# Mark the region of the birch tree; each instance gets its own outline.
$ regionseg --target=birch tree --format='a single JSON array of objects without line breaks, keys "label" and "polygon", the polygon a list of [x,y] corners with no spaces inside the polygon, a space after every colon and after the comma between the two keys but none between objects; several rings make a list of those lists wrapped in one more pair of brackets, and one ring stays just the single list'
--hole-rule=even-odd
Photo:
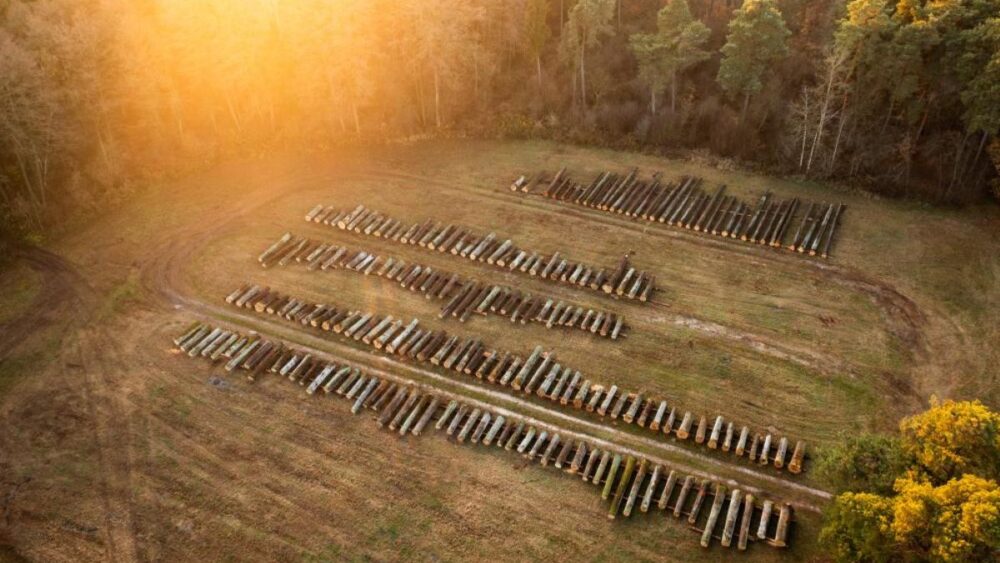
[{"label": "birch tree", "polygon": [[541,55],[552,34],[547,21],[549,9],[548,0],[528,0],[525,13],[525,46],[527,53],[535,62],[538,89],[542,89],[542,72]]},{"label": "birch tree", "polygon": [[579,0],[575,6],[571,9],[562,36],[561,53],[564,60],[568,62],[578,75],[581,107],[586,108],[587,104],[587,86],[586,55],[587,51],[599,45],[602,38],[613,33],[612,19],[614,16],[615,0]]}]

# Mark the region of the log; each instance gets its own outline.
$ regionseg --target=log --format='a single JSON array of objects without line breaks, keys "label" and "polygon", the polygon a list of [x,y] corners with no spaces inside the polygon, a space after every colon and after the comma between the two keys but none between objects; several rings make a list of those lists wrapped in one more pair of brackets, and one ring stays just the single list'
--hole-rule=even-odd
[{"label": "log", "polygon": [[404,387],[400,387],[396,392],[392,399],[381,413],[377,420],[378,427],[384,427],[394,416],[399,407],[410,394],[408,389]]},{"label": "log", "polygon": [[749,433],[749,430],[745,425],[741,430],[740,436],[738,440],[735,452],[735,456],[742,457],[745,451],[746,446]]},{"label": "log", "polygon": [[721,484],[717,484],[715,490],[715,494],[711,510],[709,516],[702,534],[700,543],[702,547],[708,547],[721,510],[722,504],[725,498],[726,488]]},{"label": "log", "polygon": [[[621,454],[613,454],[608,472],[604,480],[604,485],[601,496],[602,500],[608,500],[611,494],[619,468],[621,464],[622,458]],[[598,469],[600,473],[600,467]]]},{"label": "log", "polygon": [[798,441],[795,447],[790,461],[788,467],[788,471],[794,474],[798,474],[801,473],[806,447],[804,441]]},{"label": "log", "polygon": [[749,531],[754,508],[754,496],[748,492],[744,498],[742,514],[739,531],[738,542],[738,548],[741,552],[746,550],[749,537]]},{"label": "log", "polygon": [[844,204],[838,204],[836,212],[834,214],[826,241],[823,247],[821,255],[824,258],[828,258],[831,246],[836,230],[837,225],[844,207]]},{"label": "log", "polygon": [[510,432],[506,439],[502,439],[501,441],[504,445],[504,449],[510,451],[514,446],[519,437],[524,425],[523,421],[519,421],[504,431],[505,433]]},{"label": "log", "polygon": [[726,452],[730,451],[732,445],[732,441],[734,433],[734,422],[729,422],[726,430],[725,437],[722,444],[722,451]]},{"label": "log", "polygon": [[751,442],[749,449],[749,461],[753,462],[756,461],[756,455],[758,443],[760,442],[760,433],[755,433]]},{"label": "log", "polygon": [[[578,442],[574,456],[569,468],[567,471],[571,474],[577,474],[584,465],[584,460],[587,456],[588,450],[587,444],[583,441]],[[596,456],[590,455],[591,459],[586,466],[583,478],[586,481],[586,473],[592,464],[592,459]]]},{"label": "log", "polygon": [[685,412],[683,419],[679,428],[677,429],[676,434],[677,438],[681,440],[685,440],[690,436],[690,431],[693,421],[693,415],[689,412]]},{"label": "log", "polygon": [[622,514],[625,518],[631,515],[635,502],[638,497],[639,491],[645,479],[648,467],[648,462],[644,457],[639,461],[639,466],[623,508]]},{"label": "log", "polygon": [[457,443],[464,443],[468,436],[479,420],[482,411],[478,408],[474,408],[456,437]]},{"label": "log", "polygon": [[381,383],[379,379],[375,377],[369,378],[369,380],[363,390],[358,395],[351,409],[352,414],[357,414],[374,391]]},{"label": "log", "polygon": [[604,400],[599,407],[596,412],[602,417],[606,415],[608,409],[609,409],[617,391],[618,390],[617,385],[612,385],[605,396]]},{"label": "log", "polygon": [[418,400],[401,425],[399,431],[400,436],[405,436],[410,430],[416,422],[426,406],[430,403],[433,397],[429,395],[424,395]]},{"label": "log", "polygon": [[671,470],[669,474],[663,489],[662,490],[657,505],[660,510],[666,510],[672,493],[677,481],[677,475],[675,470]]},{"label": "log", "polygon": [[560,443],[561,438],[558,434],[553,435],[543,453],[540,462],[541,466],[547,466],[551,457]]},{"label": "log", "polygon": [[[568,440],[564,443],[560,452],[554,461],[554,465],[557,469],[561,469],[569,458],[570,452],[575,450],[577,453],[581,453],[585,452],[585,447],[581,442],[578,447],[573,440]],[[570,472],[575,474],[575,471]],[[568,468],[567,471],[571,471]]]},{"label": "log", "polygon": [[711,484],[707,478],[700,481],[695,499],[689,512],[688,519],[689,524],[693,525],[696,523],[705,499],[707,497],[709,485]]},{"label": "log", "polygon": [[721,415],[716,418],[712,428],[711,433],[708,444],[708,449],[717,449],[719,440],[721,436],[721,434],[723,423],[723,419]]},{"label": "log", "polygon": [[810,256],[815,256],[819,248],[821,242],[827,229],[836,206],[832,203],[828,208],[816,233],[813,237],[810,244],[807,249]]},{"label": "log", "polygon": [[[583,470],[580,474],[583,481],[586,482],[591,480],[591,471],[598,465],[598,461],[602,459],[601,451],[596,448],[592,450],[588,454],[584,448],[584,455],[587,460],[586,465],[583,466]],[[584,445],[581,441],[581,446],[585,446]],[[608,452],[604,452],[605,456]],[[581,465],[582,463],[582,457],[581,459]]]},{"label": "log", "polygon": [[449,419],[458,407],[458,402],[455,400],[451,400],[446,406],[445,410],[442,414],[438,419],[435,425],[435,430],[441,430],[447,423]]},{"label": "log", "polygon": [[[646,400],[643,404],[638,419],[635,423],[640,427],[645,428],[653,405],[654,401],[650,400]],[[627,419],[626,422],[630,422]]]},{"label": "log", "polygon": [[780,469],[783,467],[785,458],[787,453],[788,441],[787,437],[783,437],[779,440],[779,444],[777,450],[773,459],[773,464],[776,469]]},{"label": "log", "polygon": [[516,449],[517,453],[524,454],[532,442],[536,435],[537,431],[532,425],[528,430],[524,436],[520,441]]},{"label": "log", "polygon": [[660,465],[655,465],[641,502],[640,509],[642,513],[648,512],[659,478],[662,468]]},{"label": "log", "polygon": [[782,548],[786,547],[787,534],[791,516],[791,508],[788,503],[784,503],[780,508],[776,530],[774,538],[768,541],[769,544],[775,547]]},{"label": "log", "polygon": [[460,404],[458,409],[448,426],[446,430],[446,435],[451,436],[455,434],[466,415],[469,411],[470,407],[464,404]]},{"label": "log", "polygon": [[693,480],[693,476],[687,475],[683,483],[673,510],[673,516],[678,519],[681,516],[684,504],[692,486]]},{"label": "log", "polygon": [[770,449],[771,447],[772,437],[769,432],[765,437],[763,443],[760,453],[759,458],[759,465],[767,465],[769,460]]},{"label": "log", "polygon": [[741,503],[741,491],[738,489],[734,489],[731,494],[727,512],[722,533],[721,544],[724,547],[730,547],[735,529]]},{"label": "log", "polygon": [[676,416],[677,412],[676,407],[671,408],[671,409],[666,422],[661,427],[663,433],[668,434],[674,430],[674,424],[676,420]]},{"label": "log", "polygon": [[659,431],[665,415],[667,407],[666,401],[661,401],[657,409],[649,426],[649,429],[654,432]]},{"label": "log", "polygon": [[506,421],[504,416],[500,415],[494,419],[492,426],[482,441],[485,446],[490,446],[498,436],[500,432],[504,427]]},{"label": "log", "polygon": [[363,408],[373,409],[385,395],[390,394],[395,387],[395,384],[385,380],[383,380],[376,386],[374,390],[363,403]]},{"label": "log", "polygon": [[773,502],[769,500],[764,500],[762,507],[762,512],[757,531],[757,538],[763,540],[767,539],[767,533],[770,522],[770,519],[773,507]]},{"label": "log", "polygon": [[624,469],[619,480],[613,497],[609,506],[608,515],[608,519],[615,519],[619,510],[621,509],[621,504],[626,492],[630,480],[635,469],[636,458],[630,455],[626,459]]},{"label": "log", "polygon": [[788,247],[789,250],[795,250],[799,244],[800,240],[800,236],[803,232],[803,229],[806,225],[809,222],[814,204],[810,203],[806,209],[801,222],[792,239],[791,243]]},{"label": "log", "polygon": [[696,432],[695,437],[695,443],[701,444],[705,442],[705,440],[707,429],[707,418],[704,416],[702,416],[699,421]]}]

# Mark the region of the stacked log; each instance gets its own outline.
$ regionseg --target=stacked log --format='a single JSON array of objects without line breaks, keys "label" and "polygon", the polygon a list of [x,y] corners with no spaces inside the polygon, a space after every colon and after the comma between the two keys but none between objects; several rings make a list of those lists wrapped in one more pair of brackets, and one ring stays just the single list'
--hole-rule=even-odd
[{"label": "stacked log", "polygon": [[[407,323],[371,313],[322,303],[309,303],[255,284],[245,284],[225,298],[231,305],[257,311],[256,303],[266,300],[272,304],[265,311],[292,322],[364,343],[387,354],[418,362],[426,362],[460,374],[474,377],[525,394],[533,394],[550,401],[572,406],[614,420],[621,416],[625,423],[644,427],[650,418],[637,415],[655,408],[660,420],[656,428],[650,431],[665,438],[671,434],[678,440],[685,441],[691,438],[695,420],[699,420],[692,442],[716,450],[726,419],[720,415],[713,417],[712,438],[707,440],[709,417],[667,406],[667,401],[639,392],[628,392],[613,384],[608,386],[591,381],[580,372],[560,363],[554,354],[538,346],[526,357],[490,346],[479,337],[450,335],[446,331],[425,329],[416,318]],[[806,445],[797,446],[790,459],[787,450],[788,438],[766,433],[747,447],[748,426],[740,430],[740,442],[731,454],[758,464],[771,464],[778,469],[800,472]],[[204,335],[205,341],[225,338],[219,334]],[[771,443],[787,445],[771,452]],[[669,410],[666,420],[661,418]],[[726,432],[731,436],[735,430]]]},{"label": "stacked log", "polygon": [[[482,234],[456,224],[444,224],[428,221],[408,225],[401,221],[360,205],[349,211],[339,211],[334,208],[317,205],[304,216],[307,222],[327,225],[342,230],[416,246],[481,262],[512,272],[519,272],[550,281],[595,290],[608,286],[604,293],[631,300],[648,301],[655,288],[655,278],[647,272],[629,268],[615,270],[616,275],[604,268],[568,259],[556,252],[551,255],[519,248],[512,239],[502,237],[495,233]],[[317,261],[321,266],[334,252],[313,241],[297,238],[288,233],[277,243],[260,255],[259,260],[265,267],[281,262],[292,252],[296,258],[311,257],[310,266]],[[625,278],[626,271],[632,272]]]},{"label": "stacked log", "polygon": [[[725,194],[726,185],[719,186],[710,193],[702,189],[702,179],[685,176],[677,181],[664,184],[656,173],[649,181],[641,180],[634,168],[624,175],[602,170],[589,184],[575,182],[563,167],[540,195],[560,201],[643,220],[662,223],[710,235],[778,248],[784,248],[813,256],[828,257],[843,205],[809,204],[789,245],[784,242],[800,206],[798,198],[781,201],[775,200],[770,192],[763,194],[754,205]],[[523,175],[515,183],[522,181]]]},{"label": "stacked log", "polygon": [[[464,322],[473,314],[484,316],[498,315],[520,324],[531,322],[541,324],[550,329],[557,328],[576,329],[593,335],[616,340],[625,335],[627,328],[623,318],[616,313],[588,308],[541,295],[533,295],[505,285],[488,285],[422,264],[408,264],[400,258],[380,256],[370,251],[351,249],[333,244],[296,237],[287,232],[262,254],[260,260],[262,266],[267,267],[276,263],[270,256],[281,256],[287,259],[286,264],[303,263],[309,270],[330,271],[341,269],[384,278],[398,283],[400,287],[424,294],[427,299],[437,299],[444,303],[438,316],[443,319],[452,317]],[[529,315],[534,305],[541,302],[552,302],[553,306]]]},{"label": "stacked log", "polygon": [[[186,353],[195,348],[207,349],[222,342],[231,342],[215,359],[210,352],[203,357],[214,363],[226,359],[227,370],[240,369],[249,373],[298,374],[288,379],[300,384],[308,395],[339,396],[349,402],[352,415],[367,410],[373,413],[378,426],[401,436],[419,436],[425,430],[443,430],[451,442],[515,451],[527,459],[580,478],[600,490],[608,505],[608,518],[630,517],[639,501],[640,512],[657,511],[673,514],[675,518],[687,517],[706,548],[714,537],[725,547],[730,547],[735,536],[739,550],[745,550],[750,542],[761,540],[774,547],[786,548],[792,517],[791,507],[783,502],[774,510],[775,503],[768,499],[758,506],[753,495],[742,495],[738,488],[728,495],[723,484],[701,478],[696,497],[688,495],[695,478],[633,454],[598,448],[585,440],[568,438],[557,428],[530,424],[482,406],[445,398],[435,391],[372,375],[357,366],[314,358],[310,353],[252,333],[244,334],[195,322],[173,341],[178,350]],[[702,506],[710,506],[708,519],[703,527],[696,526]],[[263,341],[271,344],[271,353],[255,354]],[[757,521],[757,534],[750,533],[752,519]],[[676,483],[685,483],[675,499]]]}]

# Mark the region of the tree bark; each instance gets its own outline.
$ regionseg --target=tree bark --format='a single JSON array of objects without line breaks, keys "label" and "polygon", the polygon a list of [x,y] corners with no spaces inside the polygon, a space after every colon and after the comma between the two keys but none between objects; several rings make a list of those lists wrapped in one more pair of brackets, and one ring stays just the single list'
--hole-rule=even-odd
[{"label": "tree bark", "polygon": [[535,59],[536,57],[536,62],[537,80],[539,91],[543,90],[542,89],[542,68],[541,64],[540,53],[537,53]]},{"label": "tree bark", "polygon": [[651,100],[650,104],[651,114],[655,115],[656,111],[656,89],[653,85],[650,90],[651,92]]},{"label": "tree bark", "polygon": [[800,170],[803,168],[805,160],[805,154],[807,142],[808,125],[809,115],[809,98],[807,90],[803,85],[803,90],[804,110],[802,128],[802,141],[801,145],[799,166]]},{"label": "tree bark", "polygon": [[580,65],[581,95],[581,105],[585,110],[587,105],[586,94],[586,82],[585,59],[585,48],[581,44],[580,51]]},{"label": "tree bark", "polygon": [[434,68],[434,91],[435,113],[435,120],[436,128],[440,129],[442,125],[440,109],[440,88],[439,73],[436,65]]},{"label": "tree bark", "polygon": [[745,94],[744,101],[742,107],[740,121],[741,125],[745,120],[747,112],[750,99],[750,93],[748,90]]},{"label": "tree bark", "polygon": [[671,112],[672,114],[676,112],[676,84],[677,86],[676,69],[671,74]]}]

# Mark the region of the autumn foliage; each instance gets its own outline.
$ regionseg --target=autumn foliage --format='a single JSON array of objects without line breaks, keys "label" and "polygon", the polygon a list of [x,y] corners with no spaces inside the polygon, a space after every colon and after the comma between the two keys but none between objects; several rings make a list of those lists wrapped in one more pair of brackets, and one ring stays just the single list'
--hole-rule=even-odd
[{"label": "autumn foliage", "polygon": [[997,481],[1000,455],[1000,415],[977,401],[971,402],[934,401],[930,410],[902,421],[899,445],[908,462],[906,472],[895,479],[891,495],[852,491],[840,494],[827,514],[821,540],[840,561],[888,561],[911,559],[941,561],[987,561],[1000,547],[1000,486]]}]

